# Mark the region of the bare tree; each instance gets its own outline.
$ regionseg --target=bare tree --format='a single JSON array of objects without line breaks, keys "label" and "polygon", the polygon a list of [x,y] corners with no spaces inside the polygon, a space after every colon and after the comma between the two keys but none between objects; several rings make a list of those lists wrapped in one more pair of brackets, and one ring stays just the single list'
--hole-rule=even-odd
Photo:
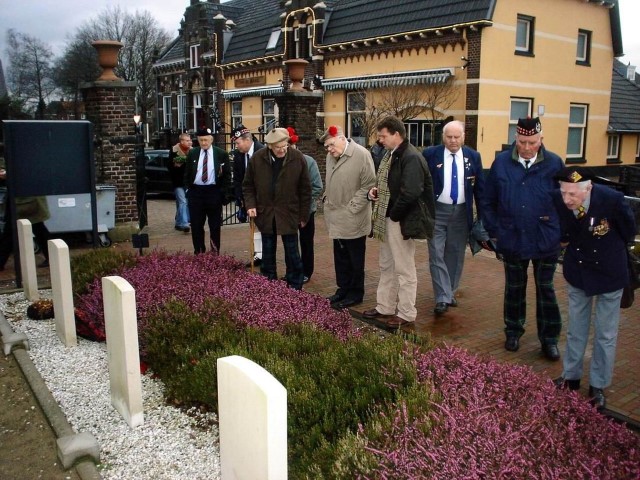
[{"label": "bare tree", "polygon": [[364,137],[368,140],[375,136],[377,124],[385,117],[391,115],[398,117],[404,122],[421,117],[427,120],[436,121],[444,118],[448,109],[456,102],[459,96],[459,90],[455,88],[453,79],[449,77],[446,81],[440,82],[400,87],[394,86],[359,91],[355,102],[360,104],[365,112],[358,117],[358,122]]},{"label": "bare tree", "polygon": [[[137,12],[132,15],[125,12],[119,6],[106,8],[95,18],[89,21],[79,28],[67,48],[65,55],[70,64],[79,64],[82,60],[77,56],[87,57],[86,49],[77,48],[79,43],[89,47],[94,40],[114,40],[122,42],[124,46],[120,51],[118,65],[115,70],[116,75],[126,81],[137,81],[136,103],[144,122],[147,111],[152,109],[154,103],[155,85],[152,72],[152,65],[155,52],[159,51],[167,45],[171,38],[170,34],[158,26],[157,22],[148,11]],[[93,66],[97,65],[97,56],[92,51],[90,56]],[[91,70],[94,80],[98,74],[93,68],[85,67],[85,73]]]},{"label": "bare tree", "polygon": [[8,74],[8,83],[13,95],[32,112],[35,112],[35,118],[43,119],[48,98],[55,90],[51,65],[53,56],[51,49],[40,40],[32,36],[20,33],[13,29],[9,29],[7,33],[7,53],[9,61]]}]

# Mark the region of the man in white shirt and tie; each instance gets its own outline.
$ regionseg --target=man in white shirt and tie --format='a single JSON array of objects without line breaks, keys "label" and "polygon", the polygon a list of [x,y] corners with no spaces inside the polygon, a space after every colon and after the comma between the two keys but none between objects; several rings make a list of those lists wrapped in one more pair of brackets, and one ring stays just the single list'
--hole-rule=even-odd
[{"label": "man in white shirt and tie", "polygon": [[206,252],[204,229],[204,225],[207,220],[209,225],[211,250],[220,252],[220,231],[222,215],[222,206],[227,204],[233,197],[231,190],[231,173],[229,157],[227,152],[213,145],[213,136],[211,130],[207,128],[203,128],[197,131],[198,146],[189,151],[186,162],[185,175],[185,185],[191,221],[192,239],[195,254]]},{"label": "man in white shirt and tie", "polygon": [[443,127],[443,145],[428,147],[423,152],[433,179],[436,210],[435,228],[433,238],[428,241],[430,270],[435,300],[434,314],[439,315],[445,314],[450,306],[457,306],[455,295],[460,283],[469,231],[474,221],[473,200],[476,199],[476,208],[479,212],[479,200],[484,188],[484,178],[480,154],[471,148],[464,146],[464,124],[459,121],[451,121]]}]

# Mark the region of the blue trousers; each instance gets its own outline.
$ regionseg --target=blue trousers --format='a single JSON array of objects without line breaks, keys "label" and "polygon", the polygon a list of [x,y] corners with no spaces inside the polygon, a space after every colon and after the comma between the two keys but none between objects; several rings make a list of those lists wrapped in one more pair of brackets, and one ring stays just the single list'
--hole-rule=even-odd
[{"label": "blue trousers", "polygon": [[592,312],[595,305],[593,348],[590,366],[589,382],[591,386],[604,389],[611,384],[614,366],[620,314],[620,301],[622,294],[622,289],[611,292],[593,296],[588,296],[581,290],[568,284],[569,316],[566,351],[563,360],[563,378],[570,380],[580,380],[583,373],[583,362],[589,336]]},{"label": "blue trousers", "polygon": [[176,203],[175,227],[188,227],[190,222],[187,199],[186,196],[185,189],[181,187],[176,187],[174,191]]}]

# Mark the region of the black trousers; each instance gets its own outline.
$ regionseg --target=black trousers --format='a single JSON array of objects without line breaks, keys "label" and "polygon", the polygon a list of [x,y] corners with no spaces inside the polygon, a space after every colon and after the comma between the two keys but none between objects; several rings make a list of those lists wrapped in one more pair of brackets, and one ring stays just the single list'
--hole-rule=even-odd
[{"label": "black trousers", "polygon": [[335,294],[344,299],[353,299],[358,301],[362,301],[364,294],[365,266],[366,240],[366,236],[353,239],[333,239],[334,262],[336,277],[336,281],[338,288]]},{"label": "black trousers", "polygon": [[310,279],[314,271],[314,252],[315,218],[315,212],[311,214],[307,223],[304,228],[299,228],[299,237],[301,254],[301,258],[303,266],[303,275]]},{"label": "black trousers", "polygon": [[192,242],[194,247],[194,254],[206,253],[204,225],[208,221],[210,236],[210,242],[212,250],[220,251],[220,242],[222,215],[223,195],[221,190],[218,185],[209,185],[205,186],[197,185],[192,185],[187,192],[187,198],[190,218],[191,220]]}]

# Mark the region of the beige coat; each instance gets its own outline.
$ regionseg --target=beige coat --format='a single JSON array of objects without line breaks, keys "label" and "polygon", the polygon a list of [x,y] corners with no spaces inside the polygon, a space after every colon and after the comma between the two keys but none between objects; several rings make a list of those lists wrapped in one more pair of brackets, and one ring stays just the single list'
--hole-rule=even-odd
[{"label": "beige coat", "polygon": [[326,182],[325,194],[323,198],[324,208],[324,215],[328,231],[329,237],[333,239],[352,239],[361,237],[369,234],[371,230],[371,203],[367,198],[368,191],[375,185],[376,179],[373,160],[369,151],[354,141],[350,141],[344,154],[337,161],[332,155],[327,155],[326,164]]}]

